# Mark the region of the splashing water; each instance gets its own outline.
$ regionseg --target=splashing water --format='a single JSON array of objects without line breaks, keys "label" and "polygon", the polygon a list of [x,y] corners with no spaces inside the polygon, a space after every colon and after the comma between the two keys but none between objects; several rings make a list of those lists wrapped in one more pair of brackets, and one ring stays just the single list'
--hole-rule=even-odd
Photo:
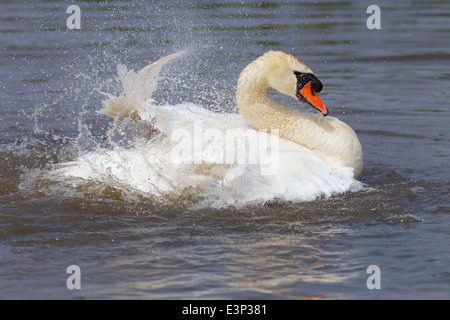
[{"label": "splashing water", "polygon": [[82,126],[78,143],[84,143],[84,152],[77,159],[56,165],[44,177],[50,181],[57,182],[58,188],[63,186],[90,194],[100,193],[122,198],[127,201],[140,201],[144,199],[161,202],[179,202],[204,207],[240,206],[277,200],[288,201],[308,201],[362,188],[362,184],[353,179],[352,168],[331,168],[322,160],[303,147],[294,143],[260,131],[249,128],[239,114],[229,113],[215,113],[195,104],[186,102],[178,104],[158,104],[151,98],[158,86],[159,75],[162,67],[172,60],[181,57],[185,52],[178,52],[161,59],[136,73],[122,65],[117,66],[124,93],[118,96],[105,93],[108,99],[104,101],[101,112],[115,117],[112,126],[108,129],[108,146],[95,144],[87,148],[88,140]]}]

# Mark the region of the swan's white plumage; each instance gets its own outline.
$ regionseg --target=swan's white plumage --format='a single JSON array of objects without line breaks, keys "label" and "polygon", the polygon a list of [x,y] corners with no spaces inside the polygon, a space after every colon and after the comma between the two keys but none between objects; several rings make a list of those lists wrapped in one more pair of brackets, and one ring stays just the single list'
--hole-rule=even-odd
[{"label": "swan's white plumage", "polygon": [[[268,99],[263,86],[274,81],[276,76],[270,80],[260,73],[267,67],[264,56],[251,64],[244,70],[239,80],[237,94],[238,105],[242,114],[222,114],[211,112],[197,105],[186,103],[175,105],[156,105],[151,99],[151,95],[156,88],[159,71],[170,60],[182,54],[178,53],[162,59],[136,73],[120,65],[118,69],[125,93],[118,97],[111,96],[104,102],[102,112],[114,116],[126,117],[132,115],[152,124],[160,133],[151,140],[137,140],[128,147],[116,147],[111,150],[99,149],[80,156],[77,160],[62,164],[50,174],[54,178],[80,178],[84,180],[96,180],[108,185],[172,201],[189,193],[197,195],[199,200],[206,205],[218,207],[229,205],[239,206],[254,203],[261,203],[277,199],[289,201],[308,201],[324,196],[345,192],[361,184],[354,179],[354,171],[359,174],[362,167],[355,167],[346,163],[349,151],[358,154],[360,147],[356,146],[354,132],[342,122],[334,118],[301,113],[281,106]],[[182,147],[192,150],[193,140],[173,140],[180,129],[190,133],[191,138],[199,137],[195,132],[200,124],[202,133],[212,130],[226,136],[227,130],[237,131],[253,139],[255,131],[248,124],[257,129],[280,129],[280,138],[276,144],[270,143],[261,147],[260,152],[277,156],[269,159],[276,162],[276,171],[264,171],[268,164],[259,157],[257,163],[219,163],[220,153],[216,153],[218,141],[202,137],[201,154],[204,160],[197,164],[189,154],[174,161],[174,149]],[[273,73],[285,77],[280,69],[296,68],[305,72],[312,72],[308,67],[292,56],[277,52],[271,54],[280,58],[271,65]],[[325,144],[325,148],[320,148],[297,136],[305,133],[309,137],[308,131]],[[221,145],[225,154],[236,150],[225,143]],[[259,132],[260,136],[269,141],[273,137],[269,133]],[[284,86],[290,87],[289,79],[280,79]],[[291,90],[271,84],[281,92]],[[332,150],[331,155],[325,153],[327,148]],[[263,67],[259,74],[256,66]],[[338,141],[351,138],[350,142]],[[271,126],[270,117],[274,120]]]},{"label": "swan's white plumage", "polygon": [[271,100],[267,95],[267,89],[271,87],[286,95],[296,98],[297,80],[293,71],[300,71],[306,73],[313,73],[310,69],[293,56],[279,51],[270,51],[248,65],[242,72],[238,81],[236,96],[239,109],[245,120],[255,129],[267,128],[268,130],[278,129],[281,137],[297,143],[315,152],[333,167],[347,166],[353,168],[355,176],[359,176],[363,168],[363,155],[360,143],[354,131],[343,122],[333,117],[323,117],[317,114],[304,113],[281,105]]}]

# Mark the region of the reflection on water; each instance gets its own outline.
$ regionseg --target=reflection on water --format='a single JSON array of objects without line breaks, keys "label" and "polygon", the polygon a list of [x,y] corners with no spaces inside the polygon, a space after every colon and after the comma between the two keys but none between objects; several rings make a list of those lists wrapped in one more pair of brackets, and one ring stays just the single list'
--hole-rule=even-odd
[{"label": "reflection on water", "polygon": [[[361,270],[354,269],[356,264],[349,256],[349,251],[326,250],[323,245],[332,241],[335,234],[347,234],[352,231],[330,225],[326,227],[321,226],[307,227],[307,232],[301,230],[306,228],[302,223],[290,223],[289,227],[291,234],[282,236],[261,235],[262,239],[255,244],[242,245],[239,254],[232,258],[240,265],[231,269],[239,276],[236,285],[241,288],[271,295],[293,299],[309,297],[301,294],[303,285],[312,284],[324,284],[337,286],[346,280],[357,277],[361,277]],[[325,294],[322,298],[329,298]],[[246,270],[241,269],[244,265]]]}]

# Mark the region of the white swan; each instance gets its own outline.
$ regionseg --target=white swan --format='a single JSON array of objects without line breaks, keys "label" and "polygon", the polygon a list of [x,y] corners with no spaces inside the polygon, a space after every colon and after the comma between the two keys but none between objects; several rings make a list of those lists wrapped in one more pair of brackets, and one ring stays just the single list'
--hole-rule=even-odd
[{"label": "white swan", "polygon": [[[74,161],[63,164],[51,173],[54,178],[73,178],[92,181],[96,180],[130,194],[136,191],[167,201],[190,198],[202,201],[206,206],[242,205],[279,199],[290,201],[309,201],[321,196],[325,197],[361,186],[354,178],[362,172],[363,166],[362,148],[353,130],[344,123],[333,117],[322,117],[329,113],[317,96],[317,92],[321,91],[322,85],[309,68],[291,55],[281,52],[270,51],[249,64],[242,72],[238,80],[236,96],[240,114],[221,114],[212,112],[193,104],[185,103],[178,105],[156,105],[150,96],[156,88],[160,70],[166,63],[184,54],[180,52],[163,58],[136,73],[132,70],[127,72],[123,65],[117,68],[125,92],[118,97],[108,95],[109,99],[104,101],[101,113],[121,118],[138,118],[149,123],[161,133],[149,141],[140,140],[125,148],[118,147],[112,150],[99,149],[84,154]],[[262,170],[267,164],[259,158],[256,163],[231,163],[216,161],[223,155],[220,150],[230,151],[230,145],[220,143],[220,139],[201,136],[200,161],[174,161],[173,154],[175,149],[181,147],[188,151],[197,148],[191,139],[174,141],[174,136],[181,131],[191,133],[194,140],[198,122],[203,132],[223,133],[233,130],[251,140],[271,139],[277,135],[281,138],[276,144],[270,143],[258,150],[266,154],[277,154],[277,171],[264,174]],[[309,104],[323,115],[299,112],[276,103],[268,98],[266,90],[270,87]],[[251,135],[258,130],[263,136]]]},{"label": "white swan", "polygon": [[325,116],[328,115],[328,111],[316,95],[322,90],[322,84],[307,66],[293,56],[280,51],[270,51],[254,61],[243,70],[238,81],[236,98],[239,110],[247,122],[257,129],[263,128],[272,129],[278,129],[281,137],[297,143],[317,153],[332,166],[353,167],[355,177],[359,176],[363,169],[363,154],[361,145],[355,133],[349,126],[335,118],[329,117],[325,118],[291,109],[274,102],[267,95],[267,89],[271,87],[284,94],[300,100],[309,104]]}]

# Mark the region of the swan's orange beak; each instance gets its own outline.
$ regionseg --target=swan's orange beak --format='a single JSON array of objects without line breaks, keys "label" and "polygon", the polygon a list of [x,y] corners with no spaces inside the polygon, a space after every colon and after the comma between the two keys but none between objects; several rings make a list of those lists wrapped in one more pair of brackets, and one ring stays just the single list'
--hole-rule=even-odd
[{"label": "swan's orange beak", "polygon": [[323,116],[327,116],[328,115],[328,111],[324,105],[319,98],[317,94],[313,88],[312,87],[311,81],[310,81],[304,85],[302,89],[299,90],[299,94],[313,107],[320,112]]}]

